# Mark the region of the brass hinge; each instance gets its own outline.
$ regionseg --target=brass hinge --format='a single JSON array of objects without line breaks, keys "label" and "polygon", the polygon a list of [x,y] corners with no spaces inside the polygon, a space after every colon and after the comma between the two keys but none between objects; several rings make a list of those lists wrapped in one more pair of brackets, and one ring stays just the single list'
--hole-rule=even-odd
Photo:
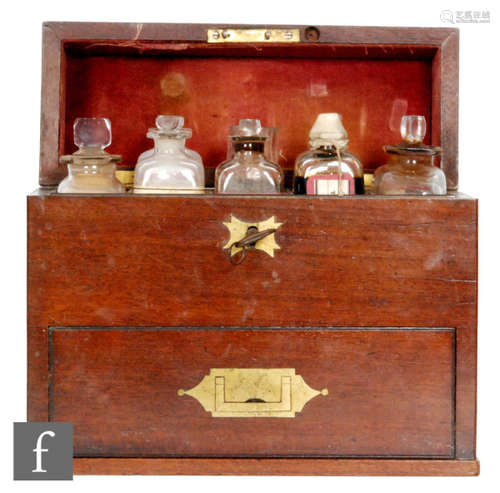
[{"label": "brass hinge", "polygon": [[300,29],[208,29],[207,34],[207,39],[208,43],[213,43],[244,42],[248,43],[259,42],[277,42],[281,43],[300,42]]}]

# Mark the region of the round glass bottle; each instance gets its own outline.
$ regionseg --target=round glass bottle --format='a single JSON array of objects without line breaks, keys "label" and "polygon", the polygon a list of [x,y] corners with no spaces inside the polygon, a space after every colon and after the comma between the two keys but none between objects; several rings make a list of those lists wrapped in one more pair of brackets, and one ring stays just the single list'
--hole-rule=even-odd
[{"label": "round glass bottle", "polygon": [[360,160],[354,155],[345,150],[348,143],[348,135],[342,124],[341,115],[334,113],[319,114],[309,134],[311,149],[299,155],[296,160],[294,174],[294,194],[323,195],[351,195],[364,193],[363,166]]},{"label": "round glass bottle", "polygon": [[283,171],[279,165],[268,160],[264,157],[265,145],[267,136],[261,125],[259,120],[245,119],[240,121],[239,125],[231,127],[230,136],[234,150],[234,156],[229,160],[222,163],[216,168],[215,179],[215,189],[216,193],[237,194],[279,194],[283,189]]},{"label": "round glass bottle", "polygon": [[120,161],[120,156],[107,153],[104,149],[111,144],[111,122],[106,118],[77,118],[74,123],[74,143],[80,149],[71,155],[61,156],[60,161],[68,165],[68,176],[62,180],[58,187],[58,193],[123,193],[125,189],[115,175],[116,163]]},{"label": "round glass bottle", "polygon": [[426,124],[424,116],[411,115],[402,117],[401,126],[401,134],[403,141],[399,146],[385,146],[384,150],[390,155],[388,163],[376,169],[374,176],[375,184],[375,193],[383,195],[443,195],[447,194],[446,179],[444,172],[434,164],[435,158],[442,152],[439,147],[426,146],[423,142],[426,132]]},{"label": "round glass bottle", "polygon": [[180,116],[166,115],[159,115],[156,119],[156,128],[150,128],[146,136],[154,140],[154,149],[146,151],[140,155],[135,169],[134,184],[134,193],[203,193],[205,184],[204,169],[202,160],[199,154],[192,150],[185,147],[185,141],[193,135],[191,129],[183,127],[184,123],[184,118]]}]

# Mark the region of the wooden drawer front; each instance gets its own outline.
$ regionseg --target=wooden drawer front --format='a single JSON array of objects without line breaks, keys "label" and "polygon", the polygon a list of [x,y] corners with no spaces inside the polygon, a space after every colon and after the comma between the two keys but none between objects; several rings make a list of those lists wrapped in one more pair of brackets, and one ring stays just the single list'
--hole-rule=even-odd
[{"label": "wooden drawer front", "polygon": [[[405,198],[366,198],[249,197],[73,197],[30,197],[29,258],[30,290],[30,326],[37,327],[78,325],[93,326],[163,326],[167,322],[172,326],[383,326],[458,327],[471,324],[476,312],[476,202],[472,200]],[[230,237],[223,221],[230,221],[231,215],[247,221],[262,221],[272,216],[283,224],[275,235],[280,248],[273,259],[262,251],[252,251],[241,265],[230,264],[223,248]]]},{"label": "wooden drawer front", "polygon": [[[49,407],[51,420],[73,422],[75,427],[75,456],[85,457],[226,456],[311,456],[454,457],[454,386],[455,332],[451,329],[307,329],[53,328],[50,335],[50,366]],[[328,389],[328,395],[313,396],[294,417],[218,417],[203,408],[196,398],[178,393],[179,389],[193,389],[214,369],[237,369],[292,369],[312,390]],[[227,384],[225,401],[238,400],[238,410],[255,409],[260,390],[256,387],[246,396],[231,399],[242,389],[231,389]],[[278,409],[281,405],[273,404],[269,408]],[[292,402],[300,397],[293,393]]]}]

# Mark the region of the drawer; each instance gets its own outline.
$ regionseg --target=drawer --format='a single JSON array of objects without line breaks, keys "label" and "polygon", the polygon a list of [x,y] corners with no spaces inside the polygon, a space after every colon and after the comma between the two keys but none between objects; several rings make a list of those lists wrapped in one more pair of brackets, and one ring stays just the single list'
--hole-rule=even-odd
[{"label": "drawer", "polygon": [[49,344],[50,364],[49,407],[51,420],[74,422],[75,457],[243,457],[247,456],[320,457],[454,457],[455,375],[455,333],[454,329],[396,328],[153,328],[55,327],[50,330]]}]

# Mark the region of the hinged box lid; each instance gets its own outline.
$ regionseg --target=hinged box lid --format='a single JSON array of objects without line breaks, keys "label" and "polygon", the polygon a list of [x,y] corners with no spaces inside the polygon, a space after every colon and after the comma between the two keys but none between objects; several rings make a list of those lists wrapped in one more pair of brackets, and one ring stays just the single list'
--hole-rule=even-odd
[{"label": "hinged box lid", "polygon": [[309,130],[319,112],[340,112],[349,133],[349,150],[360,157],[368,171],[374,169],[387,160],[382,145],[400,143],[399,126],[401,115],[423,114],[429,123],[426,143],[443,147],[440,166],[446,173],[449,191],[458,189],[458,30],[446,28],[411,28],[316,26],[251,26],[184,24],[72,23],[48,22],[43,25],[43,57],[40,185],[57,185],[67,173],[66,166],[58,163],[58,156],[74,152],[72,125],[75,117],[102,116],[112,119],[113,141],[110,152],[123,155],[122,167],[133,167],[140,153],[153,146],[145,134],[158,114],[181,114],[194,132],[188,146],[202,154],[206,168],[213,168],[226,158],[228,127],[242,118],[259,118],[265,126],[280,127],[281,166],[291,169],[298,154],[307,149]]}]

